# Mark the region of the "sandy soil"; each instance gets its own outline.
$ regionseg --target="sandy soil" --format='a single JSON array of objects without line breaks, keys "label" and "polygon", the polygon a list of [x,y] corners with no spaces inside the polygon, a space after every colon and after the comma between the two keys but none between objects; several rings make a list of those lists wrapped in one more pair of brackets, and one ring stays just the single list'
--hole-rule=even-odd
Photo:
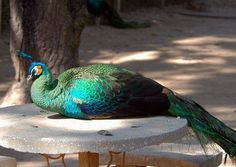
[{"label": "sandy soil", "polygon": [[[182,9],[176,8],[168,8],[161,10],[157,8],[138,10],[128,14],[123,14],[125,18],[143,21],[144,20],[152,21],[153,24],[151,28],[132,30],[120,30],[105,26],[91,26],[86,28],[82,35],[80,50],[79,49],[81,64],[85,65],[93,63],[113,63],[141,73],[184,95],[188,96],[195,100],[205,107],[207,110],[230,126],[236,129],[236,90],[234,87],[236,83],[236,21],[233,19],[220,19],[189,17],[176,14]],[[1,99],[10,85],[14,75],[14,73],[9,56],[7,34],[2,34],[0,42],[0,65],[2,74],[0,81],[0,97]],[[25,155],[3,149],[1,153],[19,156],[20,166],[28,166],[33,161],[37,161],[40,165],[41,161],[30,154]],[[214,14],[236,16],[236,10],[228,8],[213,11]],[[26,162],[27,158],[32,160]]]}]

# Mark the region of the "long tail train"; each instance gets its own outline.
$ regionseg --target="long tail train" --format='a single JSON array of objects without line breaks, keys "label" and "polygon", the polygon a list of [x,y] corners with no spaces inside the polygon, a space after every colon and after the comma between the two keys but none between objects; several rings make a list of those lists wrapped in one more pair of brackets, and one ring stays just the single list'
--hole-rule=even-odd
[{"label": "long tail train", "polygon": [[181,96],[169,90],[167,94],[171,105],[169,111],[172,115],[187,119],[194,132],[196,133],[201,143],[201,136],[203,135],[209,139],[213,141],[223,148],[225,151],[230,157],[231,158],[235,160],[236,158],[236,131],[232,129],[227,126],[222,122],[207,112],[205,109],[195,102],[191,100]]}]

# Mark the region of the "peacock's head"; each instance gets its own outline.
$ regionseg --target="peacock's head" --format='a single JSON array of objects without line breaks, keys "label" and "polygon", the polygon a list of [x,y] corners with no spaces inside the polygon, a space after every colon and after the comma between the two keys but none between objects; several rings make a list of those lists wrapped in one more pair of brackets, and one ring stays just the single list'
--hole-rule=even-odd
[{"label": "peacock's head", "polygon": [[29,68],[28,73],[29,74],[27,79],[28,81],[34,79],[35,79],[41,76],[42,75],[46,72],[46,65],[44,63],[38,62],[32,62],[32,56],[25,53],[19,50],[15,51],[20,55],[20,57],[24,58],[26,60],[31,61],[31,64]]},{"label": "peacock's head", "polygon": [[45,73],[46,69],[46,65],[40,62],[32,62],[28,71],[28,75],[29,73],[27,80],[35,79],[39,77]]}]

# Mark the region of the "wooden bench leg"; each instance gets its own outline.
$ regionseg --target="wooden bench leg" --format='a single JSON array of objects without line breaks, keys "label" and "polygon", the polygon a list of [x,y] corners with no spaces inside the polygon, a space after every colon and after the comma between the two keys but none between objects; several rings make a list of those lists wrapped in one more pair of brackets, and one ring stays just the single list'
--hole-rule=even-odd
[{"label": "wooden bench leg", "polygon": [[99,167],[99,155],[98,153],[86,152],[81,152],[78,154],[79,158],[79,164],[78,162],[79,167]]},{"label": "wooden bench leg", "polygon": [[50,160],[56,160],[61,159],[61,160],[63,167],[66,167],[65,158],[65,154],[61,154],[57,156],[54,157],[47,154],[39,154],[44,157],[45,157],[47,163],[47,167],[51,167],[50,162]]}]

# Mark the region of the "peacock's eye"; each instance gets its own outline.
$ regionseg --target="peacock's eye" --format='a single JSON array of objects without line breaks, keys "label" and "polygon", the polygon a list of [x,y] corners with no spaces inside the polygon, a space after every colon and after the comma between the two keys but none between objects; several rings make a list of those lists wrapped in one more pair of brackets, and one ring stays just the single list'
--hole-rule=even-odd
[{"label": "peacock's eye", "polygon": [[31,71],[31,75],[33,75],[38,76],[42,74],[42,67],[40,66],[35,66]]}]

